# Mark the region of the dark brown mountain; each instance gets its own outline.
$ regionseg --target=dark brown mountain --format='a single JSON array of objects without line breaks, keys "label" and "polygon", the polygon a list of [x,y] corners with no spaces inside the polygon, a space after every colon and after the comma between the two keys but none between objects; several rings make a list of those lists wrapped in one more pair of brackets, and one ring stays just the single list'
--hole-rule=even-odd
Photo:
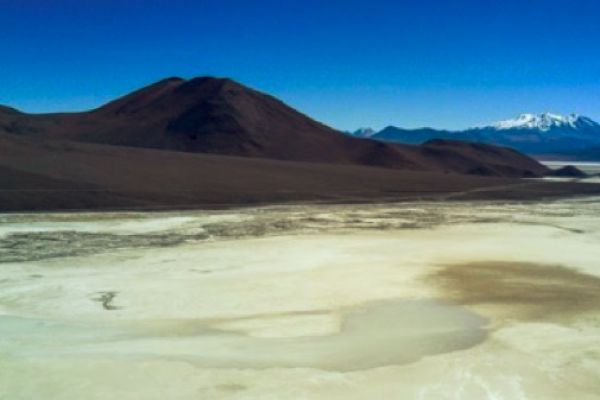
[{"label": "dark brown mountain", "polygon": [[551,171],[545,175],[551,177],[573,178],[577,178],[580,179],[588,177],[588,174],[587,174],[576,167],[571,165],[567,165],[559,169]]},{"label": "dark brown mountain", "polygon": [[376,166],[394,169],[452,172],[490,176],[517,177],[541,176],[548,170],[536,161],[511,149],[484,145],[473,145],[455,141],[434,141],[420,146],[400,145],[352,138],[311,119],[274,98],[228,79],[204,77],[188,80],[173,78],[163,80],[89,112],[61,114],[29,115],[7,108],[0,109],[0,133],[38,138],[185,152],[322,163]]}]

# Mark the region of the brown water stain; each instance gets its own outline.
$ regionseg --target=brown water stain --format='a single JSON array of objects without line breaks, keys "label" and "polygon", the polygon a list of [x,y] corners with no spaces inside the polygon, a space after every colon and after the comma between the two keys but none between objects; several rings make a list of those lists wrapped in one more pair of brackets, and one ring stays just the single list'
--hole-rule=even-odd
[{"label": "brown water stain", "polygon": [[463,305],[488,306],[495,306],[499,309],[506,311],[505,316],[518,319],[535,320],[552,320],[569,318],[593,311],[600,311],[600,278],[560,265],[552,265],[524,262],[491,262],[490,261],[448,265],[425,278],[444,292],[444,297]]}]

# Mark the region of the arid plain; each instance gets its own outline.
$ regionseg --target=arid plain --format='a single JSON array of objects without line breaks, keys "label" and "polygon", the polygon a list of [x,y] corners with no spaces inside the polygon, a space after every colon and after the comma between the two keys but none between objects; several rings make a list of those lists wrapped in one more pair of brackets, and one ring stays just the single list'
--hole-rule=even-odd
[{"label": "arid plain", "polygon": [[600,198],[583,197],[575,199],[527,202],[412,202],[358,205],[305,205],[250,208],[241,210],[150,213],[95,213],[9,214],[0,217],[2,276],[0,283],[0,398],[15,399],[354,399],[377,398],[428,399],[600,399]]}]

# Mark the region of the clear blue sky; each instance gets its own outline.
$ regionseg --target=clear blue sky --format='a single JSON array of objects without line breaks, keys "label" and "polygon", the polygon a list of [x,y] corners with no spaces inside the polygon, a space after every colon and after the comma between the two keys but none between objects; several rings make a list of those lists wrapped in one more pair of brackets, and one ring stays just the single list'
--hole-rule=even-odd
[{"label": "clear blue sky", "polygon": [[411,1],[345,0],[146,0],[0,0],[0,102],[31,112],[88,109],[163,77],[226,76],[274,95],[315,118],[342,130],[368,126],[379,128],[390,124],[407,127],[429,126],[456,129],[515,116],[523,112],[581,113],[600,120],[600,2],[593,0],[540,1],[522,0],[415,0]]}]

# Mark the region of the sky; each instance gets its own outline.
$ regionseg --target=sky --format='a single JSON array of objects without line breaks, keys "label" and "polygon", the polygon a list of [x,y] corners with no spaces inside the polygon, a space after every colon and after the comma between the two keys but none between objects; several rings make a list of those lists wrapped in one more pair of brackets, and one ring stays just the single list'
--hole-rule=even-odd
[{"label": "sky", "polygon": [[409,128],[424,127],[458,129],[515,117],[522,113],[552,112],[561,114],[580,113],[600,121],[600,2],[594,0],[544,1],[522,0],[415,0],[411,1],[313,0],[0,0],[0,103],[33,113],[88,110],[159,79],[174,76],[189,78],[199,76],[230,77],[246,85],[271,94],[320,121],[344,131],[368,126],[378,129],[391,125]]}]

